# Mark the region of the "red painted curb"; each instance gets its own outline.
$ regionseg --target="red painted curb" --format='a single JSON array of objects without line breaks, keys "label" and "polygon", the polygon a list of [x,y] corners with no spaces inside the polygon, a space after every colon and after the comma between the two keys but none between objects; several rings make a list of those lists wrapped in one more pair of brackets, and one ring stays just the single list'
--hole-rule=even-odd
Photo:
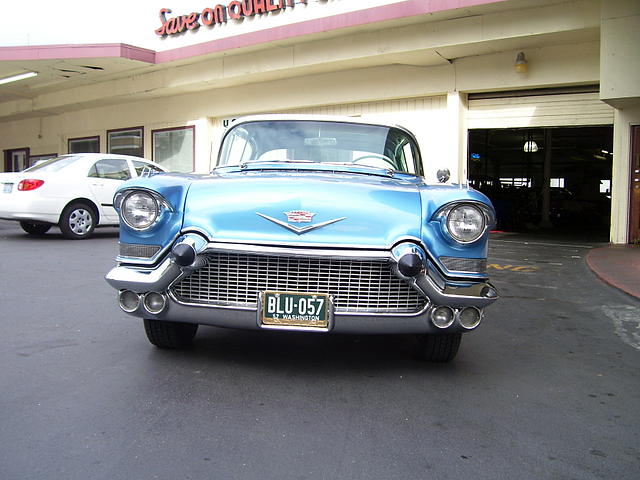
[{"label": "red painted curb", "polygon": [[[629,261],[633,256],[637,255],[638,260],[640,260],[640,250],[636,251],[629,246],[629,253],[622,249],[614,250],[615,247],[609,246],[590,250],[586,257],[586,262],[591,271],[601,280],[605,283],[624,292],[625,293],[636,298],[640,299],[640,261]],[[636,280],[630,281],[624,278],[630,277]],[[627,271],[622,273],[623,268]]]}]

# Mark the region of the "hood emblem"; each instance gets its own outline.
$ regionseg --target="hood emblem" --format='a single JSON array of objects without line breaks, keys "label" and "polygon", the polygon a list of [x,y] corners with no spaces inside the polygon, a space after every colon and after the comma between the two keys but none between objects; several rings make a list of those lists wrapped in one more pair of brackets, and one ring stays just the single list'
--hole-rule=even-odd
[{"label": "hood emblem", "polygon": [[317,214],[306,211],[300,210],[293,210],[295,211],[283,212],[287,217],[288,222],[293,223],[309,223],[313,220],[311,219]]},{"label": "hood emblem", "polygon": [[[298,235],[300,235],[319,228],[338,222],[347,218],[348,217],[342,217],[319,223],[302,227],[295,226],[285,222],[263,214],[256,211],[257,215],[278,225]],[[295,210],[297,211],[283,212],[286,215],[289,222],[300,223],[310,223],[316,214],[307,211]]]}]

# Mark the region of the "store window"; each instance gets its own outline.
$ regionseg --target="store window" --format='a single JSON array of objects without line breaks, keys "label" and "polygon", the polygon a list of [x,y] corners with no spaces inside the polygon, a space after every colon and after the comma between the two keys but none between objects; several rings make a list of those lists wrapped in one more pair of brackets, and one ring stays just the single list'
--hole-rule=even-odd
[{"label": "store window", "polygon": [[100,139],[98,135],[94,137],[73,138],[68,140],[68,153],[100,153]]},{"label": "store window", "polygon": [[111,130],[107,131],[108,153],[144,157],[143,140],[144,131],[143,127],[134,127],[125,129]]},{"label": "store window", "polygon": [[153,147],[153,160],[169,170],[176,172],[190,172],[194,170],[194,164],[195,156],[194,147],[195,127],[189,126],[168,129],[156,130],[152,131]]}]

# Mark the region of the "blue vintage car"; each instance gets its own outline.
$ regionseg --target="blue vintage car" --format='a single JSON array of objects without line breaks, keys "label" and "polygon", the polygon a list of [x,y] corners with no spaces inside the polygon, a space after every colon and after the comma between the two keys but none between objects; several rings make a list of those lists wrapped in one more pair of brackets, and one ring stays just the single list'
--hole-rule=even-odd
[{"label": "blue vintage car", "polygon": [[489,200],[480,192],[458,185],[427,185],[423,177],[423,164],[417,141],[409,131],[398,126],[375,124],[348,118],[284,116],[251,116],[234,122],[223,137],[215,169],[208,175],[158,174],[127,181],[113,199],[121,220],[119,251],[116,265],[105,278],[118,292],[118,303],[124,312],[143,319],[149,341],[160,348],[179,348],[190,344],[200,324],[234,328],[358,334],[417,334],[420,356],[431,361],[450,361],[457,353],[463,333],[474,330],[483,321],[484,309],[498,298],[497,290],[487,281],[486,261],[489,230],[494,221],[494,212]]}]

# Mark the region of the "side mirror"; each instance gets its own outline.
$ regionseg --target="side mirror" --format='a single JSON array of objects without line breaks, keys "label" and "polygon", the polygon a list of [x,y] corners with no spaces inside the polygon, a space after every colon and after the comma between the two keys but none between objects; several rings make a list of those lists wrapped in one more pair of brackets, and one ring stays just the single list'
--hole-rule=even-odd
[{"label": "side mirror", "polygon": [[451,175],[449,169],[445,168],[446,169],[442,169],[438,170],[436,175],[437,177],[438,182],[442,183],[446,183],[450,178]]}]

